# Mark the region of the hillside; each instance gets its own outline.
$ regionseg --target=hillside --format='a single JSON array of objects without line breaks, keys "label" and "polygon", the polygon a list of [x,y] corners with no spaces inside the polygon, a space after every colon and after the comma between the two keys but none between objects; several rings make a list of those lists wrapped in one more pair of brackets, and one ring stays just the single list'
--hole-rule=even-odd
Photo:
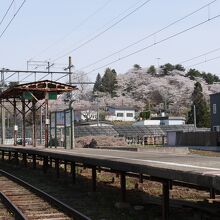
[{"label": "hillside", "polygon": [[117,77],[118,85],[117,92],[117,97],[112,99],[106,96],[101,99],[102,103],[109,104],[136,106],[138,109],[149,108],[155,112],[159,112],[165,109],[173,115],[185,115],[187,112],[191,102],[191,95],[193,91],[195,82],[198,81],[201,83],[205,97],[209,102],[209,95],[213,93],[220,92],[220,83],[207,84],[204,79],[198,77],[193,80],[186,76],[183,71],[174,70],[169,73],[169,75],[155,74],[151,74],[147,73],[147,69],[140,69],[138,70],[134,68],[130,70],[124,74],[119,74]]}]

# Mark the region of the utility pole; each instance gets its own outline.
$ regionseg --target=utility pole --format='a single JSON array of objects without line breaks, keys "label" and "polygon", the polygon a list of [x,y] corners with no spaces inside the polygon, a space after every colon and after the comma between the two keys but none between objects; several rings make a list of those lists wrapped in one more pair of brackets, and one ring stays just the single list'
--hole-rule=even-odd
[{"label": "utility pole", "polygon": [[194,128],[196,131],[196,106],[194,104],[193,109],[194,122]]},{"label": "utility pole", "polygon": [[[70,94],[69,108],[72,116],[71,119],[72,119],[71,124],[71,148],[75,148],[75,139],[74,124],[74,108],[72,106],[73,100],[74,102],[72,95],[72,91]],[[69,58],[69,63],[68,67],[63,70],[69,70],[69,84],[72,85],[72,69],[74,66],[72,64],[72,59],[70,55]]]},{"label": "utility pole", "polygon": [[[2,144],[5,144],[5,114],[4,101],[2,101],[1,104],[1,132],[2,138],[1,140]],[[1,72],[1,86],[2,88],[1,90],[3,93],[4,89],[4,69],[2,69]]]},{"label": "utility pole", "polygon": [[[46,69],[48,70],[48,74],[50,74],[50,67],[54,66],[54,63],[50,64],[50,62],[47,62],[47,66]],[[51,82],[53,79],[53,73],[51,71]]]}]

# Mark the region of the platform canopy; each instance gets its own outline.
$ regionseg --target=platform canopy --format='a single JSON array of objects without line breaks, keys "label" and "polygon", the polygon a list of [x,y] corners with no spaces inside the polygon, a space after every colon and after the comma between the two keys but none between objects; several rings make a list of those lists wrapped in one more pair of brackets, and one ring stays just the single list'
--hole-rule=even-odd
[{"label": "platform canopy", "polygon": [[[57,99],[57,95],[65,93],[69,93],[73,91],[73,90],[77,90],[77,87],[70,85],[48,80],[43,81],[37,81],[29,83],[16,85],[0,93],[0,102],[1,110],[3,113],[1,118],[2,118],[1,124],[2,128],[2,144],[4,144],[5,134],[3,134],[5,131],[5,122],[4,109],[9,110],[4,106],[5,100],[12,104],[13,108],[14,124],[14,145],[17,145],[17,137],[18,131],[17,120],[16,118],[18,114],[16,113],[21,113],[22,117],[22,145],[25,146],[26,140],[26,127],[27,115],[30,111],[32,115],[32,141],[34,148],[36,145],[36,113],[39,108],[44,107],[45,111],[45,147],[48,147],[48,137],[49,115],[49,106],[48,104],[49,100],[53,100]],[[40,106],[36,106],[36,103],[40,100],[45,100],[38,105]],[[18,106],[17,103],[21,103],[22,104]]]},{"label": "platform canopy", "polygon": [[20,98],[22,97],[25,98],[25,93],[27,96],[28,92],[32,95],[32,96],[38,100],[41,100],[45,98],[45,93],[53,93],[60,94],[73,91],[73,90],[77,90],[77,87],[66,84],[61,83],[53,81],[47,80],[43,80],[45,81],[39,81],[23,84],[16,85],[6,90],[0,94],[0,99]]}]

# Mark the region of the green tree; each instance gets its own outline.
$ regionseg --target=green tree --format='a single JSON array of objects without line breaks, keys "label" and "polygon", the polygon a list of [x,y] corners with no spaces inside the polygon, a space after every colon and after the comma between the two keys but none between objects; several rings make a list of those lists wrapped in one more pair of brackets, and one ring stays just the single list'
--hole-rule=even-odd
[{"label": "green tree", "polygon": [[198,70],[194,69],[190,69],[187,73],[186,76],[190,78],[192,80],[196,79],[194,78],[197,77],[201,77],[202,76],[200,72]]},{"label": "green tree", "polygon": [[151,112],[149,111],[143,111],[145,112],[140,112],[139,117],[140,119],[145,120],[149,119],[151,114]]},{"label": "green tree", "polygon": [[148,68],[147,73],[155,75],[153,74],[156,74],[156,69],[154,65],[152,65]]},{"label": "green tree", "polygon": [[174,69],[181,71],[185,71],[185,68],[180,64],[176,64],[174,67]]},{"label": "green tree", "polygon": [[194,123],[194,119],[193,114],[194,116],[194,107],[195,105],[196,113],[196,126],[199,127],[210,127],[210,114],[208,106],[206,101],[203,95],[202,91],[202,87],[200,83],[198,82],[196,82],[194,86],[194,90],[192,94],[192,102],[191,109],[188,113],[188,123]]},{"label": "green tree", "polygon": [[213,84],[215,82],[219,82],[220,81],[218,76],[214,75],[210,73],[207,73],[203,72],[202,75],[203,79],[209,84]]},{"label": "green tree", "polygon": [[116,96],[117,82],[117,74],[115,70],[113,69],[107,68],[105,71],[105,72],[102,78],[102,86],[103,92],[106,92],[110,94],[112,98]]},{"label": "green tree", "polygon": [[93,89],[93,93],[94,93],[98,91],[102,91],[102,79],[100,74],[98,72],[98,75],[97,75],[95,83]]},{"label": "green tree", "polygon": [[133,67],[138,70],[142,68],[141,67],[139,64],[134,64],[134,66]]},{"label": "green tree", "polygon": [[163,72],[164,75],[170,74],[168,73],[175,69],[175,68],[172,64],[168,63],[167,63],[163,65],[162,64],[161,68]]}]

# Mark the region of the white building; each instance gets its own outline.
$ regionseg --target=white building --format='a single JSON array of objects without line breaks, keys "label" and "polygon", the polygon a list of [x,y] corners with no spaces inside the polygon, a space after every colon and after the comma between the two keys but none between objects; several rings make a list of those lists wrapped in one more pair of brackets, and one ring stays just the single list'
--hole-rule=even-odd
[{"label": "white building", "polygon": [[134,123],[133,125],[185,125],[185,118],[183,117],[178,117],[162,116],[160,117],[153,117],[149,120],[145,120],[139,121]]},{"label": "white building", "polygon": [[77,109],[79,110],[75,110],[74,113],[74,117],[75,121],[88,121],[97,120],[97,110],[87,109]]},{"label": "white building", "polygon": [[109,121],[135,121],[135,109],[130,107],[120,106],[108,106],[106,110],[107,114],[105,119]]}]

